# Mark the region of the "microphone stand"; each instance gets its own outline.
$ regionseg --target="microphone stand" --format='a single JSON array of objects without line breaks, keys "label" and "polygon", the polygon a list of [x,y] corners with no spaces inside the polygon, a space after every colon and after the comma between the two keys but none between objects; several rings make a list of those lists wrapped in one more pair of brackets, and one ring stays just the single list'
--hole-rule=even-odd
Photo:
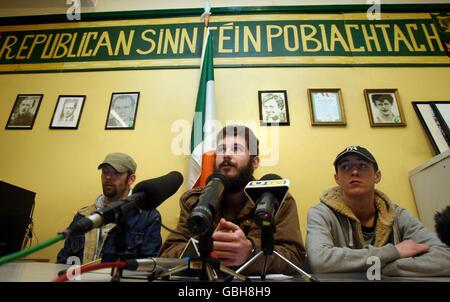
[{"label": "microphone stand", "polygon": [[[120,261],[118,262],[124,261],[128,259],[135,258],[135,255],[126,252],[127,248],[127,241],[126,239],[129,228],[127,220],[128,215],[123,215],[114,228],[109,232],[107,236],[113,236],[114,244],[114,251],[103,255],[103,258],[111,257],[111,262]],[[122,279],[123,268],[118,268],[116,267],[111,269],[111,282],[120,282],[121,277]]]},{"label": "microphone stand", "polygon": [[274,250],[274,227],[270,226],[262,226],[261,233],[261,251],[260,251],[237,270],[236,273],[239,273],[244,270],[247,266],[256,261],[259,256],[264,255],[264,263],[262,269],[261,276],[261,280],[265,280],[267,267],[268,257],[274,254],[280,258],[290,266],[298,272],[302,274],[308,278],[312,282],[318,282],[319,280],[305,272],[298,267],[290,261],[281,255],[281,254]]},{"label": "microphone stand", "polygon": [[235,272],[229,268],[221,264],[219,259],[210,256],[213,250],[212,229],[204,235],[199,235],[199,249],[200,257],[194,257],[188,260],[188,264],[179,265],[170,269],[159,276],[160,278],[169,277],[170,279],[170,275],[190,269],[194,269],[199,271],[199,280],[206,281],[213,281],[217,279],[217,275],[215,270],[218,270],[229,275],[230,277],[234,277],[242,281],[248,281],[248,278]]}]

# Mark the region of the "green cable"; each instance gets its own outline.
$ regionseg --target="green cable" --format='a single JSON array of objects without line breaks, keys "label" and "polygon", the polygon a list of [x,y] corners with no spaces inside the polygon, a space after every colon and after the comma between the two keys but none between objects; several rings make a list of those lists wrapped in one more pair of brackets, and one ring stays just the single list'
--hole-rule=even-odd
[{"label": "green cable", "polygon": [[55,237],[42,243],[35,246],[30,247],[30,248],[13,253],[0,258],[0,265],[19,258],[22,258],[34,252],[44,248],[53,244],[65,238],[65,234],[60,234]]}]

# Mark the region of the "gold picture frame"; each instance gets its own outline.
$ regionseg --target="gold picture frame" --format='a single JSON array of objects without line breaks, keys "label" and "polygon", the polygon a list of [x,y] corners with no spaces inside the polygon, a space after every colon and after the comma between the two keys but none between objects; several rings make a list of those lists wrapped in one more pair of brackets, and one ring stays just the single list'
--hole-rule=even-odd
[{"label": "gold picture frame", "polygon": [[310,111],[311,124],[314,126],[318,126],[322,125],[327,126],[346,126],[346,120],[341,89],[337,88],[322,88],[320,89],[308,89],[308,99]]},{"label": "gold picture frame", "polygon": [[406,126],[406,122],[400,100],[399,94],[397,89],[364,89],[364,95],[371,127],[402,127]]}]

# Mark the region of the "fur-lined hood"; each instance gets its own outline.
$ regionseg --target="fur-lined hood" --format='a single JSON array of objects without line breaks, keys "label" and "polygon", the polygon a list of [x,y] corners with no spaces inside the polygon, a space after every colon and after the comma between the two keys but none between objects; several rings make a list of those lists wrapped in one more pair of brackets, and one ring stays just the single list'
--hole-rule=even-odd
[{"label": "fur-lined hood", "polygon": [[[375,230],[375,242],[374,246],[379,247],[385,245],[388,241],[392,232],[393,226],[395,219],[395,206],[385,194],[375,188],[375,202],[378,212],[378,217]],[[345,204],[341,187],[337,186],[322,192],[320,196],[320,201],[335,211],[346,217],[356,223],[358,236],[361,246],[364,247],[364,239],[360,222],[351,209]]]}]

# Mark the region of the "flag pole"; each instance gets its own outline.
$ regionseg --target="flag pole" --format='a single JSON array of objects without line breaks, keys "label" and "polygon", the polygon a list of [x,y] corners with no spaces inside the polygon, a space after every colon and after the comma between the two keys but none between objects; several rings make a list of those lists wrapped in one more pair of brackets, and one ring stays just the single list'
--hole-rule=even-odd
[{"label": "flag pole", "polygon": [[209,132],[213,131],[209,127],[205,130],[205,125],[209,125],[216,120],[216,115],[214,91],[214,75],[212,58],[213,54],[209,29],[209,23],[211,15],[209,1],[206,0],[204,13],[199,17],[204,23],[204,29],[200,63],[199,84],[195,109],[194,120],[191,132],[191,156],[189,164],[187,185],[188,189],[194,188],[198,186],[205,186],[207,177],[213,172],[215,157],[215,144],[213,139],[216,135]]}]

